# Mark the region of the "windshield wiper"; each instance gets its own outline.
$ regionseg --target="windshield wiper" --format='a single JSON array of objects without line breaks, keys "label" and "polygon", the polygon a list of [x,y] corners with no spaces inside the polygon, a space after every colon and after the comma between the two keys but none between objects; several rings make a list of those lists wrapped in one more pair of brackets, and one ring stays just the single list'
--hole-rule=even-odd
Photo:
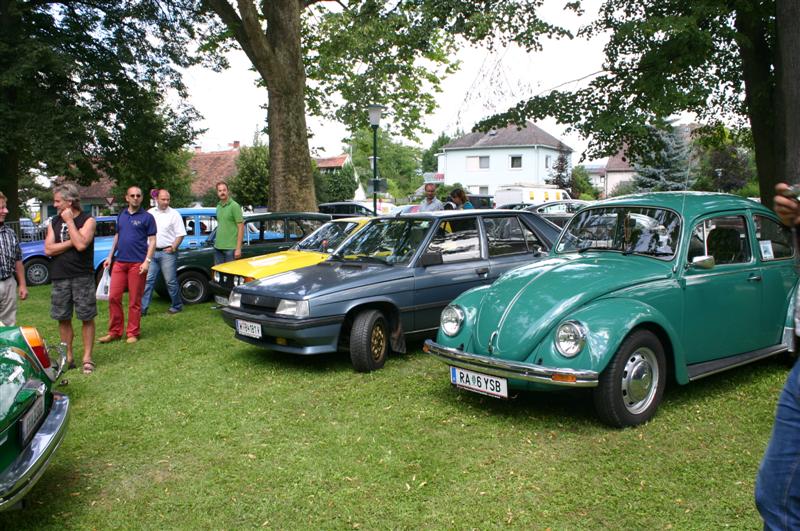
[{"label": "windshield wiper", "polygon": [[388,266],[392,265],[383,259],[367,255],[356,255],[352,258],[346,258],[346,260],[351,261],[361,261],[380,264]]}]

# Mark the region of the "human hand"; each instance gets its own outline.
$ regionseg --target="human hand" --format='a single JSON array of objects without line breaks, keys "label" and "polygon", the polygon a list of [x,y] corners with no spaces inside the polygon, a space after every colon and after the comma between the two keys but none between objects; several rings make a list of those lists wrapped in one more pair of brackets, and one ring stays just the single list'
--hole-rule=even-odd
[{"label": "human hand", "polygon": [[775,186],[776,194],[774,198],[774,209],[783,222],[788,226],[792,226],[800,222],[800,204],[795,196],[791,192],[789,185],[785,183],[780,183]]},{"label": "human hand", "polygon": [[27,299],[28,295],[28,291],[26,286],[19,286],[18,291],[20,300],[24,300]]},{"label": "human hand", "polygon": [[145,261],[140,264],[139,270],[139,274],[142,275],[146,274],[148,270],[149,265],[149,261]]},{"label": "human hand", "polygon": [[65,223],[69,222],[70,220],[74,220],[74,214],[71,207],[70,209],[69,207],[61,211],[60,216]]},{"label": "human hand", "polygon": [[238,260],[239,259],[240,259],[242,254],[241,249],[235,249],[234,252],[234,258]]},{"label": "human hand", "polygon": [[103,262],[103,268],[105,269],[109,268],[111,263],[111,259],[110,258],[106,258]]}]

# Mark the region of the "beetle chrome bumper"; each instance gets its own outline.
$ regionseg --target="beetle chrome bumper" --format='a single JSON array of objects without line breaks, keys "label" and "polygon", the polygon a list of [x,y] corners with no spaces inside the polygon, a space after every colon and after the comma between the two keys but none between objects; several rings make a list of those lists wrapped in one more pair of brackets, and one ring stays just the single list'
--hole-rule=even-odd
[{"label": "beetle chrome bumper", "polygon": [[427,353],[433,355],[449,365],[500,377],[542,384],[572,387],[596,387],[598,383],[599,373],[595,371],[551,367],[508,360],[468,353],[460,350],[440,345],[431,340],[426,340],[423,350]]},{"label": "beetle chrome bumper", "polygon": [[65,436],[69,417],[69,397],[60,393],[53,393],[53,402],[50,411],[33,437],[17,458],[0,475],[0,510],[8,509],[21,500],[36,483],[47,468],[51,459]]}]

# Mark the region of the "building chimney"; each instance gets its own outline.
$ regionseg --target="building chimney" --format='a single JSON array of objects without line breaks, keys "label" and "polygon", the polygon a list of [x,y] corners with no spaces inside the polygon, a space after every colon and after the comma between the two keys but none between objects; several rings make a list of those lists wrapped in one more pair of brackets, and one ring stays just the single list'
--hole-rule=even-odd
[{"label": "building chimney", "polygon": [[236,140],[234,140],[231,145],[234,150],[238,150],[240,147],[240,141]]},{"label": "building chimney", "polygon": [[201,153],[202,151],[202,149],[200,145],[195,145],[194,148],[194,152],[197,153]]}]

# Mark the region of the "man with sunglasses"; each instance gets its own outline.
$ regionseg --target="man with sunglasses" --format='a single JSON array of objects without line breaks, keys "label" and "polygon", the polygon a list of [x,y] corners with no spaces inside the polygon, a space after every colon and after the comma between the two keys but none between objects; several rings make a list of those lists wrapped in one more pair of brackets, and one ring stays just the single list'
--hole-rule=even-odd
[{"label": "man with sunglasses", "polygon": [[127,190],[126,197],[128,207],[120,213],[117,219],[117,231],[113,241],[108,258],[104,261],[104,268],[112,266],[109,296],[109,309],[110,317],[108,334],[98,339],[99,343],[108,343],[122,338],[124,323],[124,314],[122,308],[122,297],[125,290],[129,291],[128,312],[127,343],[136,343],[140,334],[141,302],[149,266],[155,250],[157,229],[154,217],[141,207],[143,197],[140,187],[132,186]]}]

